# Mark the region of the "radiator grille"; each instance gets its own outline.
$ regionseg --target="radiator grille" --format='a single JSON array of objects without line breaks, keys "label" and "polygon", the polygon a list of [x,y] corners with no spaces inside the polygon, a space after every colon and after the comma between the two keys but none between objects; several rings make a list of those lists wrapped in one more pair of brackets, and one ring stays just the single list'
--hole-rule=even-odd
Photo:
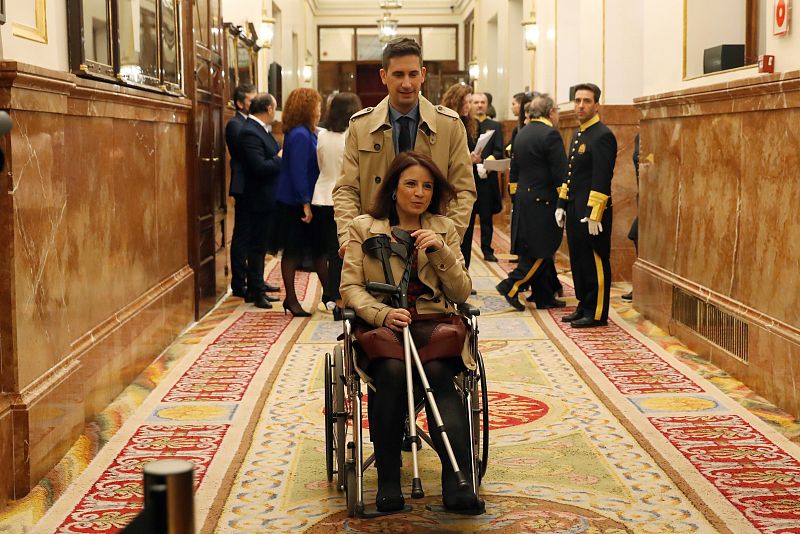
[{"label": "radiator grille", "polygon": [[685,325],[730,353],[743,362],[748,362],[748,327],[747,323],[690,293],[673,286],[672,315],[674,319]]}]

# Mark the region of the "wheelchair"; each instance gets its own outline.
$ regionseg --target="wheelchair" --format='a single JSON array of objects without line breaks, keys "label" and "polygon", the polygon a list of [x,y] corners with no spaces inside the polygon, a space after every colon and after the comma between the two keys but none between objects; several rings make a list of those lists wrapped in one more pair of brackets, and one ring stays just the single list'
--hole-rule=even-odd
[{"label": "wheelchair", "polygon": [[[374,454],[364,459],[362,419],[363,405],[362,377],[359,366],[359,350],[353,332],[356,315],[352,309],[343,309],[336,312],[334,317],[343,323],[342,343],[335,346],[332,354],[326,352],[324,371],[326,466],[328,483],[336,479],[336,488],[345,492],[348,516],[366,518],[379,516],[384,514],[365,509],[364,499],[363,474],[374,462]],[[476,365],[476,370],[466,369],[455,377],[456,388],[461,397],[469,426],[472,467],[473,487],[478,496],[480,483],[486,471],[488,461],[489,441],[489,425],[488,396],[484,363],[478,347],[478,326],[477,319],[481,310],[464,303],[457,309],[467,325],[469,350]],[[428,433],[416,426],[417,435],[433,449],[434,445]],[[425,397],[416,404],[413,421],[425,405]],[[424,497],[421,487],[417,491],[412,490],[411,498]]]}]

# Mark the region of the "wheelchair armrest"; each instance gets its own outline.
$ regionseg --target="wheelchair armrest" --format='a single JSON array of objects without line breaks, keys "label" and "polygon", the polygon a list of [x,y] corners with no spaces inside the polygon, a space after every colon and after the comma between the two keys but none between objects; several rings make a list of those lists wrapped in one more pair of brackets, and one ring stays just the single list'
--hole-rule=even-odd
[{"label": "wheelchair armrest", "polygon": [[345,320],[354,321],[356,318],[356,314],[354,310],[349,308],[342,308],[337,306],[333,311],[334,321],[340,321]]},{"label": "wheelchair armrest", "polygon": [[462,314],[468,317],[476,316],[476,317],[480,315],[480,309],[477,307],[465,302],[458,305],[458,311]]}]

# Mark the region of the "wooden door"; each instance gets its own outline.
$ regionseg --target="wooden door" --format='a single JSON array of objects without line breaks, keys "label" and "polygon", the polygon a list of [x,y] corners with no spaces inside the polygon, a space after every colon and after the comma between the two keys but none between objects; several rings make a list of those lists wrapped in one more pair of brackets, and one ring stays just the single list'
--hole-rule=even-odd
[{"label": "wooden door", "polygon": [[190,204],[190,225],[192,232],[190,243],[190,262],[195,272],[196,303],[195,310],[198,318],[208,312],[225,293],[228,283],[228,270],[225,231],[226,198],[225,189],[225,153],[222,116],[225,99],[223,77],[222,39],[223,33],[220,11],[220,0],[191,0],[192,37],[188,42],[193,43],[190,60],[193,74],[187,81],[187,93],[194,101],[190,140],[189,163],[193,171]]},{"label": "wooden door", "polygon": [[379,71],[382,64],[358,63],[356,69],[356,91],[361,100],[364,107],[375,107],[388,93],[387,88],[383,84],[381,80]]}]

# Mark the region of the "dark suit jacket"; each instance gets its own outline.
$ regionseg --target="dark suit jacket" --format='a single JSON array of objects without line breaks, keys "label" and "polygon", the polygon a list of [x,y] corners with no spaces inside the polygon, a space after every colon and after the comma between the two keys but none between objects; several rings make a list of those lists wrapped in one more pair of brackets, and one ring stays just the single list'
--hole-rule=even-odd
[{"label": "dark suit jacket", "polygon": [[230,196],[240,195],[244,193],[245,181],[243,166],[241,159],[241,155],[238,150],[238,137],[247,119],[237,112],[228,122],[225,129],[225,137],[226,143],[230,156],[231,178],[229,192]]},{"label": "dark suit jacket", "polygon": [[[489,172],[487,178],[481,179],[477,173],[477,166],[473,164],[473,170],[477,193],[478,197],[477,202],[491,205],[492,213],[496,213],[500,212],[502,208],[500,192],[497,172]],[[496,121],[488,118],[478,124],[478,136],[490,130],[494,130],[495,132],[490,140],[484,148],[481,155],[483,160],[493,155],[495,159],[502,159],[504,150],[504,143],[502,126]]]},{"label": "dark suit jacket", "polygon": [[512,168],[519,179],[512,218],[512,251],[517,254],[537,258],[549,258],[553,256],[561,243],[563,231],[557,226],[554,215],[558,198],[558,189],[567,171],[567,158],[559,131],[543,122],[534,121],[520,129],[515,138],[512,149],[514,156],[512,160]]},{"label": "dark suit jacket", "polygon": [[245,204],[249,210],[259,212],[274,209],[275,205],[275,192],[281,167],[280,159],[277,155],[280,149],[279,145],[272,135],[267,133],[259,123],[252,119],[248,119],[240,132],[238,139],[238,149],[241,153],[245,179],[244,196]]}]

